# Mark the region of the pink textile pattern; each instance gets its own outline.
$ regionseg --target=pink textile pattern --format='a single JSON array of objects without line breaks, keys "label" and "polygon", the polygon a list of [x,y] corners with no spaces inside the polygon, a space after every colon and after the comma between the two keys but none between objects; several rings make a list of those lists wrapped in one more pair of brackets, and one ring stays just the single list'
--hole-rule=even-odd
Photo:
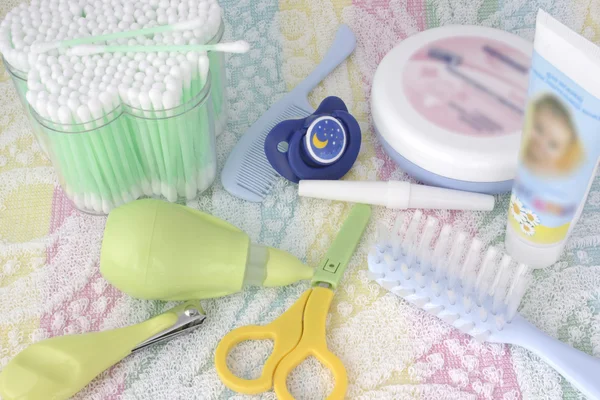
[{"label": "pink textile pattern", "polygon": [[59,227],[61,226],[64,221],[72,212],[76,212],[74,206],[71,201],[67,198],[60,186],[56,186],[53,194],[52,203],[52,211],[50,219],[50,225],[49,232],[52,233],[56,232]]},{"label": "pink textile pattern", "polygon": [[[53,193],[52,200],[52,206],[50,220],[49,233],[51,234],[56,232],[64,222],[67,217],[72,213],[77,211],[72,203],[66,196],[60,186],[56,186]],[[46,253],[46,264],[49,264],[52,260],[58,249],[58,242],[57,241],[48,246]]]},{"label": "pink textile pattern", "polygon": [[[115,304],[124,294],[104,280],[99,271],[99,265],[95,265],[98,269],[84,287],[67,299],[50,313],[43,314],[40,319],[40,327],[47,337],[101,331],[103,322],[111,312]],[[50,228],[50,233],[55,233],[72,213],[80,213],[74,207],[61,188],[57,186],[53,196],[52,210]],[[125,387],[125,380],[123,374],[113,374],[113,368],[106,371],[86,388],[79,396],[92,391],[97,384],[112,388],[112,393],[106,394],[101,398],[109,400],[119,400]],[[51,264],[56,253],[58,244],[58,240],[47,249],[47,264]],[[111,384],[106,384],[109,380]]]},{"label": "pink textile pattern", "polygon": [[[355,8],[355,17],[354,26],[359,27],[355,31],[357,38],[357,44],[356,55],[362,78],[364,94],[367,104],[370,104],[372,81],[375,71],[381,60],[394,45],[413,33],[426,29],[425,1],[411,0],[406,3],[406,7],[402,7],[399,3],[388,0],[371,1],[363,0],[354,0],[353,4]],[[381,146],[377,143],[375,149],[377,158],[383,161],[383,165],[378,172],[379,179],[387,181],[398,168],[391,158],[386,154]],[[374,140],[376,135],[371,119],[370,124],[370,130]],[[377,30],[372,30],[376,26]]]},{"label": "pink textile pattern", "polygon": [[462,391],[473,394],[479,399],[518,399],[522,398],[517,379],[512,363],[509,346],[504,345],[485,343],[479,343],[471,337],[453,328],[449,334],[438,343],[432,346],[428,353],[424,355],[409,369],[409,373],[422,374],[423,383],[455,386]]},{"label": "pink textile pattern", "polygon": [[[83,288],[50,313],[42,315],[40,321],[40,328],[47,332],[48,337],[101,331],[103,322],[111,312],[115,304],[124,294],[110,285],[103,279],[98,271]],[[123,374],[116,374],[112,371],[117,367],[113,367],[102,374],[78,395],[86,399],[85,393],[93,392],[96,386],[103,386],[110,389],[114,393],[104,394],[102,398],[109,400],[118,400],[125,387],[125,379]]]},{"label": "pink textile pattern", "polygon": [[[52,313],[43,315],[40,321],[40,327],[47,330],[51,336],[88,332],[100,330],[101,324],[104,319],[110,312],[116,300],[123,296],[122,292],[110,285],[102,277],[98,269],[82,289],[74,293],[72,297],[53,310]],[[69,214],[78,213],[58,186],[54,194],[51,220],[50,233],[56,232]],[[52,263],[55,252],[56,243],[47,250],[47,264]]]}]

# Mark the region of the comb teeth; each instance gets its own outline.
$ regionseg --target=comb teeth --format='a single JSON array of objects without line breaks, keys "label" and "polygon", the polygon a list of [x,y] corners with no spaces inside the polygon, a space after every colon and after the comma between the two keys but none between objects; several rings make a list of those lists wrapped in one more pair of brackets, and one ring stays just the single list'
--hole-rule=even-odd
[{"label": "comb teeth", "polygon": [[310,114],[305,110],[292,104],[279,114],[277,118],[266,125],[259,135],[257,135],[249,150],[247,150],[237,176],[236,181],[239,186],[259,196],[262,200],[270,191],[279,175],[272,167],[266,157],[264,146],[266,137],[275,125],[285,120],[303,118]]},{"label": "comb teeth", "polygon": [[449,225],[443,226],[435,239],[439,222],[430,216],[424,221],[421,212],[415,212],[414,217],[406,224],[397,221],[395,227],[407,226],[405,233],[394,232],[390,234],[380,230],[379,234],[385,242],[375,244],[369,256],[369,269],[381,286],[479,340],[486,340],[495,332],[500,330],[516,316],[518,306],[529,284],[529,268],[523,264],[517,265],[508,255],[502,254],[494,247],[483,249],[483,243],[476,238],[469,239],[464,232],[453,232]]}]

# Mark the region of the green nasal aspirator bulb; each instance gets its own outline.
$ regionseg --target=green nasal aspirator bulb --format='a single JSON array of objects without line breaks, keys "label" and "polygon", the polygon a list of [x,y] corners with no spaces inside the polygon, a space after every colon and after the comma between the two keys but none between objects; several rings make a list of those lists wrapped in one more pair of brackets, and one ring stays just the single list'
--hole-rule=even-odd
[{"label": "green nasal aspirator bulb", "polygon": [[315,271],[287,252],[273,248],[252,243],[248,235],[236,227],[216,217],[185,206],[152,199],[144,199],[129,203],[115,209],[109,214],[103,239],[100,262],[100,270],[105,279],[120,290],[134,297],[145,299],[176,300],[215,298],[241,291],[245,286],[284,286],[300,280],[307,280],[312,278]]}]

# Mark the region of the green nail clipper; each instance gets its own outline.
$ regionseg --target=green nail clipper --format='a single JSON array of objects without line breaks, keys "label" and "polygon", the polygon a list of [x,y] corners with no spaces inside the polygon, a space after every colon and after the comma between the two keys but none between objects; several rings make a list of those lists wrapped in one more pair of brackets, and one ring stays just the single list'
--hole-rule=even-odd
[{"label": "green nail clipper", "polygon": [[145,299],[178,300],[215,298],[241,291],[246,286],[284,286],[300,280],[312,279],[314,270],[301,262],[295,257],[284,251],[252,243],[247,234],[234,226],[211,215],[180,205],[152,199],[145,199],[132,202],[115,209],[109,214],[103,239],[100,263],[100,270],[105,279],[122,291],[134,297]]},{"label": "green nail clipper", "polygon": [[198,301],[190,301],[139,324],[109,331],[55,337],[35,343],[23,350],[4,367],[0,373],[0,394],[4,400],[60,400],[67,399],[83,388],[102,372],[132,353],[153,344],[185,333],[201,324],[205,319],[205,315]]}]

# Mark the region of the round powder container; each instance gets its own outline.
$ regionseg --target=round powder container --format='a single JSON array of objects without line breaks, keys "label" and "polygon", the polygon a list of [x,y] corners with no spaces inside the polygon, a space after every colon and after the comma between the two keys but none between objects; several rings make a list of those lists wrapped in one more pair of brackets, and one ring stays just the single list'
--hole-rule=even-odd
[{"label": "round powder container", "polygon": [[375,129],[386,152],[408,174],[425,184],[462,190],[494,194],[510,191],[515,174],[527,91],[532,44],[513,34],[496,29],[474,26],[446,26],[425,31],[404,40],[387,54],[378,67],[373,80],[371,106]]}]

